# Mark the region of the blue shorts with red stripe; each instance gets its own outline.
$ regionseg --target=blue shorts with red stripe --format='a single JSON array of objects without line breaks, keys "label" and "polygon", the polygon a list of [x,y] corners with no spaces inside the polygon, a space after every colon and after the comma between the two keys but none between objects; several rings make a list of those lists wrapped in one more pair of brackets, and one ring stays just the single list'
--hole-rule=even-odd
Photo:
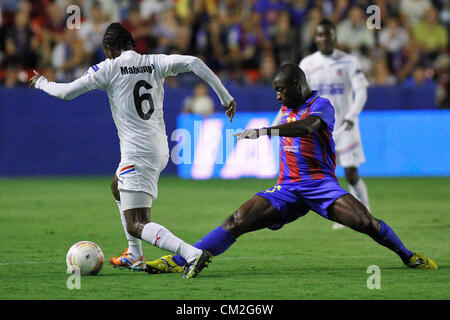
[{"label": "blue shorts with red stripe", "polygon": [[275,230],[281,228],[284,224],[289,223],[307,214],[310,209],[328,219],[327,208],[339,198],[349,193],[340,186],[337,180],[332,177],[325,177],[325,178],[314,180],[308,180],[291,183],[285,183],[279,184],[271,188],[256,194],[268,200],[275,209],[278,210],[282,220],[280,224],[275,225],[269,228]]}]

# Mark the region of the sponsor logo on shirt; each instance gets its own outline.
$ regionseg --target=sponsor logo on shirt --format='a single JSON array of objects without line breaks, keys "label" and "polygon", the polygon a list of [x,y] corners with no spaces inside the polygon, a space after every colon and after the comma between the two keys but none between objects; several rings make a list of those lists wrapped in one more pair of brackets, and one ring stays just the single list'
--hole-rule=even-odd
[{"label": "sponsor logo on shirt", "polygon": [[283,146],[283,150],[286,152],[291,152],[298,153],[299,151],[299,146],[297,145],[289,145],[287,146]]},{"label": "sponsor logo on shirt", "polygon": [[345,88],[344,83],[337,83],[323,84],[323,83],[318,85],[317,90],[319,91],[320,95],[337,95],[344,94]]}]

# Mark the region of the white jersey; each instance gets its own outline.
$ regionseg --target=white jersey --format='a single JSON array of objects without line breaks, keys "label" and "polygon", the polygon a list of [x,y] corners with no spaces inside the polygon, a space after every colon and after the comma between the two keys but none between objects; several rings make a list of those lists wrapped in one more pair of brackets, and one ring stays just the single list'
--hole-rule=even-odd
[{"label": "white jersey", "polygon": [[318,51],[302,59],[299,65],[301,69],[305,72],[307,81],[311,89],[319,91],[320,96],[329,99],[335,110],[335,118],[336,130],[341,125],[343,120],[346,119],[357,122],[357,118],[363,106],[354,106],[354,91],[360,88],[366,88],[369,84],[356,57],[339,50],[335,49],[331,55],[327,56]]},{"label": "white jersey", "polygon": [[212,86],[223,104],[228,106],[233,99],[213,72],[199,59],[191,56],[176,55],[152,54],[141,55],[132,50],[127,50],[115,59],[107,59],[98,64],[91,66],[87,72],[80,78],[71,83],[63,84],[49,82],[43,77],[39,78],[35,87],[63,99],[71,99],[85,92],[96,89],[103,89],[107,92],[114,121],[117,128],[120,141],[121,156],[152,156],[169,155],[166,131],[163,117],[164,79],[169,76],[173,76],[179,73],[192,71]]}]

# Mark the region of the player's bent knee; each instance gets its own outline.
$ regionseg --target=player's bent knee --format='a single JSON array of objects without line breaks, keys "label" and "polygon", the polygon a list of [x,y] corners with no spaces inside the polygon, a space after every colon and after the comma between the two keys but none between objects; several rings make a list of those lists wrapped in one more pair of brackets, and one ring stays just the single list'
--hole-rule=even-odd
[{"label": "player's bent knee", "polygon": [[222,224],[221,227],[228,231],[236,238],[245,233],[246,231],[244,227],[243,226],[243,220],[240,216],[239,209],[231,215],[226,218]]},{"label": "player's bent knee", "polygon": [[141,231],[138,225],[139,224],[133,223],[127,223],[127,232],[134,237],[139,238],[141,237]]}]

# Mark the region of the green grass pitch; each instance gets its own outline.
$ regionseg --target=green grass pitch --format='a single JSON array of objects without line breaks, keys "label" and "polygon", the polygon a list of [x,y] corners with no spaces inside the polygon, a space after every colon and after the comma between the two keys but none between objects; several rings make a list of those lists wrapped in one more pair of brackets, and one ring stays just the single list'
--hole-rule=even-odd
[{"label": "green grass pitch", "polygon": [[[69,276],[66,272],[65,257],[70,246],[80,240],[94,241],[102,248],[106,261],[127,246],[116,205],[109,190],[110,177],[80,177],[72,178],[0,179],[0,299],[149,299],[153,300],[212,299],[290,300],[343,299],[450,299],[450,178],[366,178],[373,215],[387,222],[396,232],[408,248],[433,258],[439,266],[439,270],[414,270],[404,267],[398,257],[366,236],[347,229],[331,231],[331,222],[312,212],[277,231],[263,230],[244,235],[225,253],[215,258],[213,263],[197,279],[182,279],[180,274],[151,275],[112,268],[106,262],[99,276],[81,277],[81,289],[68,290],[66,283]],[[193,181],[164,176],[159,181],[159,199],[154,202],[151,219],[164,225],[187,242],[193,243],[218,225],[242,203],[255,193],[273,186],[275,180],[258,180],[254,179]],[[380,289],[367,289],[367,278],[372,275],[366,271],[370,265],[379,266],[381,273]],[[143,242],[146,259],[155,259],[166,253]]]}]

